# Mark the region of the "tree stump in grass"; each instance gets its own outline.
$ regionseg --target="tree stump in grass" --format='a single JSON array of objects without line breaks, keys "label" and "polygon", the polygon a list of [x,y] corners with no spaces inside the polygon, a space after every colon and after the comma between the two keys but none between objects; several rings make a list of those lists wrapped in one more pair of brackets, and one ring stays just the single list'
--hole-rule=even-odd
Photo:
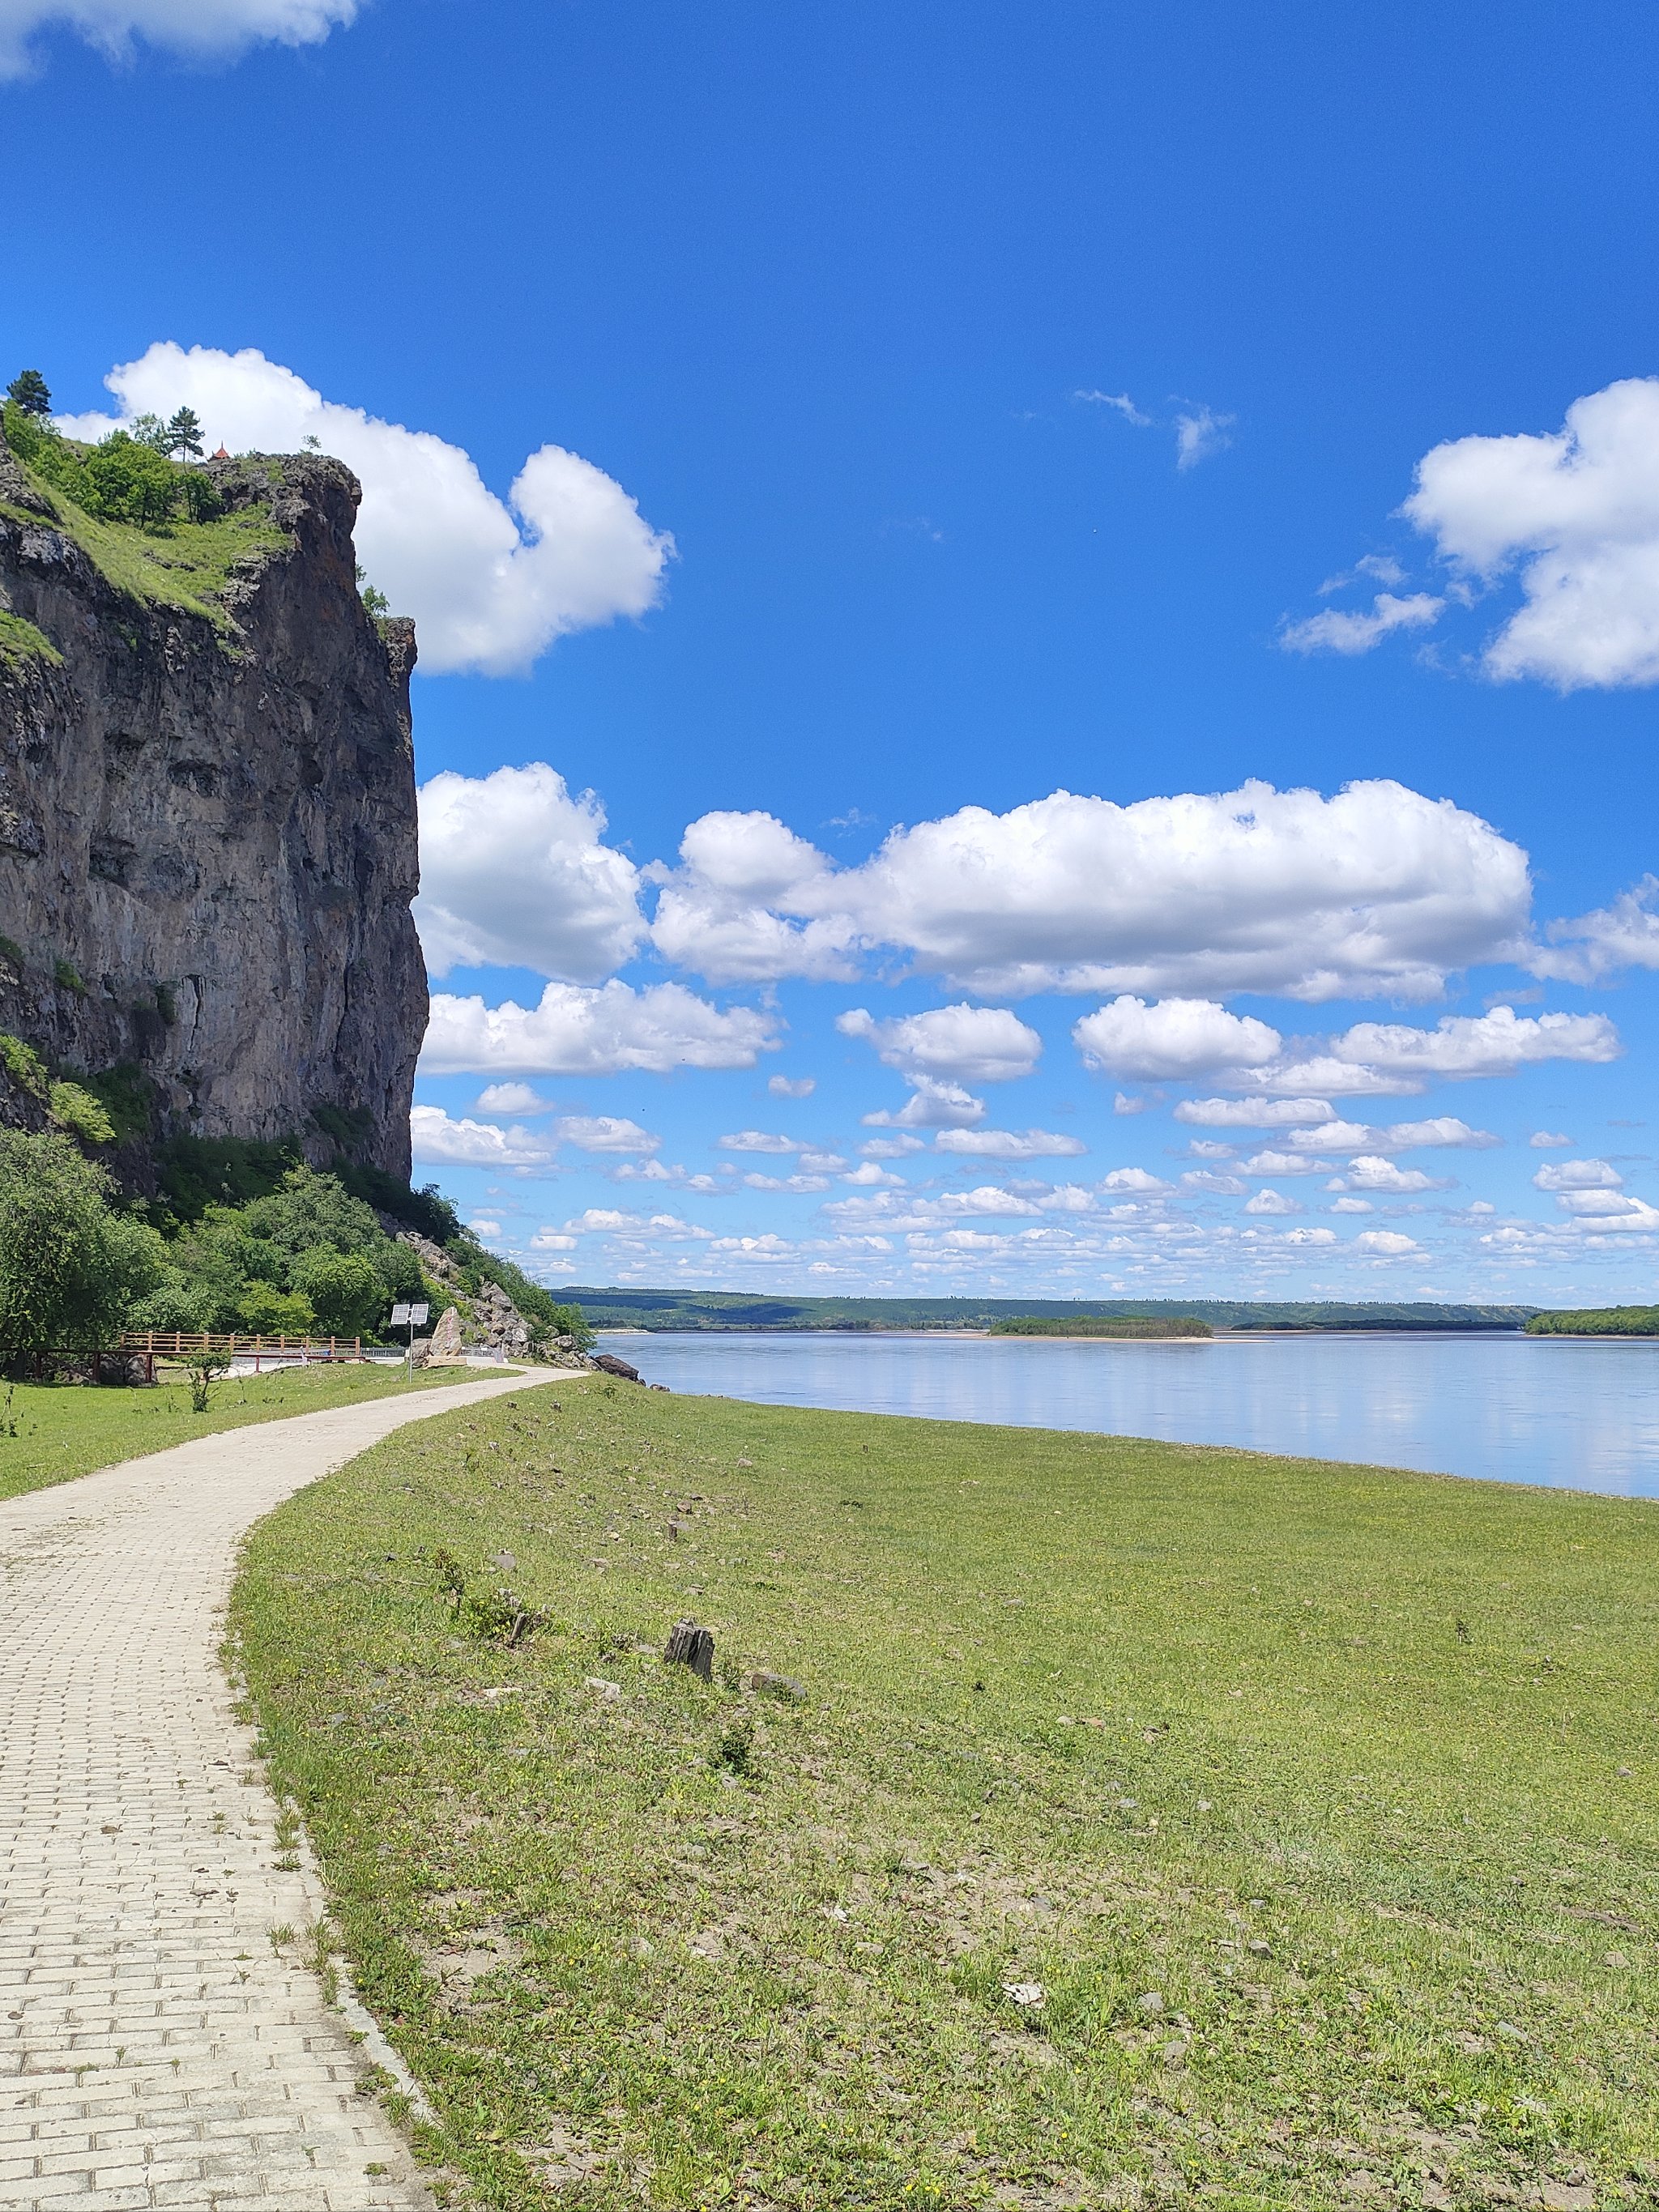
[{"label": "tree stump in grass", "polygon": [[676,1624],[671,1632],[664,1655],[664,1663],[684,1663],[705,1680],[712,1680],[714,1642],[712,1632],[690,1620],[684,1620]]}]

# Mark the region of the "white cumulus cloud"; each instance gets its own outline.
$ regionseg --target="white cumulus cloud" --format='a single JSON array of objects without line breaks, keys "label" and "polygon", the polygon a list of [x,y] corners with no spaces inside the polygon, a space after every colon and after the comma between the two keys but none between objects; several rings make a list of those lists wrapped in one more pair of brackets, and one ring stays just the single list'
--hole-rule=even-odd
[{"label": "white cumulus cloud", "polygon": [[1184,1079],[1224,1068],[1258,1066],[1277,1059],[1283,1043],[1279,1031],[1255,1018],[1236,1016],[1213,1000],[1173,998],[1149,1005],[1139,997],[1123,995],[1075,1024],[1073,1036],[1088,1065],[1114,1074],[1152,1081]]},{"label": "white cumulus cloud", "polygon": [[[1431,1030],[1402,1024],[1361,1023],[1331,1041],[1329,1051],[1335,1061],[1385,1078],[1402,1079],[1416,1085],[1420,1079],[1464,1079],[1513,1074],[1520,1066],[1558,1060],[1606,1065],[1623,1051],[1614,1025],[1604,1015],[1549,1013],[1535,1017],[1518,1016],[1510,1006],[1500,1005],[1479,1016],[1446,1016]],[[1281,1081],[1292,1083],[1299,1071],[1293,1067],[1283,1072]]]},{"label": "white cumulus cloud", "polygon": [[1297,1152],[1319,1153],[1364,1152],[1383,1152],[1423,1149],[1489,1149],[1500,1146],[1503,1140],[1492,1133],[1474,1128],[1456,1116],[1442,1115],[1419,1121],[1404,1121],[1382,1126],[1334,1120],[1311,1127],[1294,1129],[1287,1140]]},{"label": "white cumulus cloud", "polygon": [[1474,1128],[1456,1116],[1441,1115],[1419,1121],[1395,1122],[1381,1132],[1371,1131],[1370,1135],[1385,1139],[1387,1149],[1401,1150],[1444,1148],[1480,1150],[1500,1148],[1504,1140],[1491,1132]]},{"label": "white cumulus cloud", "polygon": [[1345,996],[1434,997],[1453,969],[1505,956],[1527,941],[1531,895],[1526,854],[1475,815],[1381,779],[1348,786],[1332,797],[1252,781],[1228,793],[1148,799],[1127,805],[1061,791],[999,815],[979,806],[892,832],[869,861],[842,870],[769,816],[710,816],[688,831],[681,871],[668,872],[655,933],[659,951],[714,980],[842,972],[858,950],[890,945],[908,954],[915,968],[994,998],[1058,989],[1198,998],[1254,989],[1311,1001]]},{"label": "white cumulus cloud", "polygon": [[1252,1196],[1243,1209],[1244,1213],[1254,1216],[1285,1216],[1300,1212],[1303,1209],[1296,1200],[1271,1188],[1265,1187]]},{"label": "white cumulus cloud", "polygon": [[896,1110],[881,1109],[861,1115],[863,1126],[899,1129],[969,1127],[983,1120],[986,1104],[960,1085],[924,1077],[909,1078],[913,1092],[902,1108]]},{"label": "white cumulus cloud", "polygon": [[614,979],[596,989],[550,981],[536,1007],[526,1008],[511,1000],[490,1009],[480,996],[434,995],[421,1065],[428,1073],[468,1072],[592,1076],[632,1070],[665,1073],[678,1067],[736,1068],[753,1066],[759,1053],[776,1048],[775,1017],[744,1006],[721,1011],[677,983],[655,984],[638,989]]},{"label": "white cumulus cloud", "polygon": [[1353,1241],[1353,1250],[1364,1255],[1384,1259],[1403,1258],[1420,1252],[1422,1247],[1410,1237],[1399,1232],[1385,1231],[1369,1231],[1361,1233]]},{"label": "white cumulus cloud", "polygon": [[811,1076],[792,1078],[775,1073],[769,1079],[768,1090],[771,1096],[799,1100],[810,1097],[816,1088],[816,1079]]},{"label": "white cumulus cloud", "polygon": [[[560,635],[644,613],[658,601],[674,543],[643,520],[635,500],[592,462],[553,444],[528,457],[504,501],[487,487],[468,453],[431,432],[412,430],[325,398],[294,372],[251,349],[236,353],[161,341],[106,378],[121,412],[58,419],[70,435],[95,438],[144,411],[167,416],[182,404],[195,408],[210,447],[291,453],[312,439],[355,471],[364,492],[355,536],[359,560],[397,612],[415,617],[422,665],[431,672],[465,671],[495,675],[525,672]],[[174,0],[179,15],[205,11]]]},{"label": "white cumulus cloud", "polygon": [[295,46],[321,42],[337,26],[349,26],[357,14],[358,0],[0,0],[0,80],[27,75],[36,63],[30,42],[38,33],[58,26],[70,29],[113,62],[126,61],[136,40],[196,60],[230,59],[255,44],[272,42]]},{"label": "white cumulus cloud", "polygon": [[1359,1156],[1351,1160],[1346,1175],[1334,1180],[1326,1187],[1334,1191],[1344,1190],[1392,1194],[1413,1194],[1454,1187],[1451,1180],[1432,1178],[1421,1170],[1403,1169],[1396,1163],[1381,1156]]},{"label": "white cumulus cloud", "polygon": [[1610,1163],[1597,1158],[1542,1165],[1532,1177],[1534,1187],[1545,1192],[1565,1193],[1597,1189],[1615,1189],[1622,1187],[1624,1178]]},{"label": "white cumulus cloud", "polygon": [[858,942],[857,924],[850,915],[834,910],[830,861],[770,813],[718,811],[702,817],[684,833],[678,870],[653,870],[663,885],[653,927],[653,942],[665,958],[719,983],[781,979],[847,980],[857,972],[851,955]]},{"label": "white cumulus cloud", "polygon": [[1102,1193],[1113,1195],[1129,1194],[1138,1196],[1160,1195],[1169,1191],[1170,1185],[1150,1171],[1135,1165],[1113,1170],[1103,1177],[1098,1187]]},{"label": "white cumulus cloud", "polygon": [[1533,1133],[1528,1140],[1530,1147],[1535,1149],[1551,1149],[1571,1148],[1577,1141],[1565,1133],[1540,1130]]},{"label": "white cumulus cloud", "polygon": [[572,796],[558,772],[540,762],[524,768],[503,767],[480,779],[444,770],[429,780],[419,793],[422,889],[414,908],[429,972],[441,978],[458,966],[517,965],[569,982],[598,982],[632,957],[647,930],[637,904],[639,873],[626,856],[603,843],[605,814],[592,792]]},{"label": "white cumulus cloud", "polygon": [[1030,1075],[1042,1053],[1041,1036],[1008,1010],[960,1004],[879,1021],[863,1008],[850,1009],[838,1017],[836,1026],[842,1034],[870,1042],[884,1063],[896,1069],[908,1080],[964,1083],[1005,1081]]},{"label": "white cumulus cloud", "polygon": [[1328,1123],[1334,1116],[1329,1100],[1313,1097],[1275,1098],[1208,1098],[1179,1101],[1173,1110],[1175,1120],[1190,1125],[1248,1129],[1289,1128],[1305,1124]]},{"label": "white cumulus cloud", "polygon": [[1659,969],[1659,878],[1650,873],[1606,907],[1576,918],[1552,921],[1545,930],[1547,943],[1533,948],[1525,963],[1532,973],[1545,978],[1587,984],[1627,968]]},{"label": "white cumulus cloud", "polygon": [[413,1157],[417,1163],[428,1165],[471,1165],[511,1169],[544,1167],[552,1163],[554,1148],[545,1137],[522,1127],[503,1127],[465,1118],[453,1120],[442,1109],[417,1104],[410,1109],[410,1127]]},{"label": "white cumulus cloud", "polygon": [[1211,1170],[1188,1170],[1181,1176],[1182,1186],[1188,1190],[1220,1195],[1243,1195],[1248,1187],[1236,1176]]},{"label": "white cumulus cloud", "polygon": [[1486,583],[1518,567],[1522,603],[1485,648],[1484,666],[1495,678],[1539,678],[1562,690],[1659,682],[1659,378],[1634,378],[1616,382],[1571,404],[1561,430],[1544,434],[1471,435],[1437,446],[1418,465],[1416,488],[1402,510],[1458,571]]},{"label": "white cumulus cloud", "polygon": [[497,1115],[541,1113],[550,1110],[553,1102],[544,1097],[531,1085],[517,1080],[488,1085],[482,1091],[475,1103],[478,1110]]},{"label": "white cumulus cloud", "polygon": [[629,1118],[606,1115],[567,1115],[560,1118],[553,1126],[553,1133],[559,1143],[588,1153],[640,1156],[653,1153],[660,1148],[662,1139]]},{"label": "white cumulus cloud", "polygon": [[1074,1136],[1034,1128],[1020,1132],[988,1128],[956,1128],[942,1129],[934,1139],[935,1150],[951,1154],[1021,1160],[1048,1157],[1072,1157],[1084,1154],[1088,1147]]}]

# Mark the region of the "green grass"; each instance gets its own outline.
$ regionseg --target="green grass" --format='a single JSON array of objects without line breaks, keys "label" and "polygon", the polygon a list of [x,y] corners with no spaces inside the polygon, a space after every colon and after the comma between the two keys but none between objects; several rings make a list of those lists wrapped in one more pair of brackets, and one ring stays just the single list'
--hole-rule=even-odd
[{"label": "green grass", "polygon": [[224,1376],[212,1384],[210,1411],[201,1416],[191,1412],[185,1382],[164,1382],[154,1389],[96,1388],[79,1385],[0,1384],[0,1500],[59,1483],[108,1465],[161,1450],[198,1436],[397,1393],[511,1371],[507,1370],[417,1371],[411,1385],[405,1385],[402,1367],[342,1364],[287,1370],[259,1377]]},{"label": "green grass", "polygon": [[36,626],[12,613],[0,609],[0,665],[20,666],[31,660],[40,660],[50,665],[62,665],[64,656]]},{"label": "green grass", "polygon": [[[586,1382],[513,1396],[411,1428],[284,1505],[255,1532],[233,1603],[234,1632],[276,1787],[297,1800],[320,1851],[339,1930],[365,1994],[430,2093],[439,2121],[421,2137],[453,2202],[492,2207],[1073,2206],[1652,2205],[1659,2180],[1655,1508],[1644,1504],[1127,1440],[767,1408]],[[669,1625],[692,1615],[716,1632],[714,1683],[659,1661]],[[549,1619],[516,1650],[477,1632],[495,1583]],[[756,1667],[800,1680],[805,1704],[738,1686]],[[469,1579],[465,1609],[441,1591],[443,1548]]]},{"label": "green grass", "polygon": [[[112,586],[144,603],[172,606],[207,617],[224,632],[229,621],[220,601],[232,574],[263,556],[289,544],[289,535],[272,523],[268,507],[258,503],[201,524],[176,519],[161,533],[90,515],[20,461],[34,489],[52,505],[56,526],[79,545]],[[44,518],[14,507],[4,507],[6,514],[39,529]]]}]

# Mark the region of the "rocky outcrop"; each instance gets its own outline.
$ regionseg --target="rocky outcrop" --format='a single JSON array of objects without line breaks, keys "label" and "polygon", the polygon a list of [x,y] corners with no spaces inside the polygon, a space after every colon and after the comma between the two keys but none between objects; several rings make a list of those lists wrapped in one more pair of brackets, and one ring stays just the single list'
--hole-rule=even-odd
[{"label": "rocky outcrop", "polygon": [[[442,1286],[455,1300],[441,1317],[440,1328],[453,1322],[456,1329],[455,1343],[509,1361],[529,1361],[586,1370],[593,1364],[569,1336],[534,1339],[532,1326],[502,1288],[487,1281],[470,1297],[464,1289],[462,1270],[441,1246],[422,1234],[388,1224],[393,1233],[416,1255],[428,1278]],[[433,1358],[438,1357],[434,1334]]]},{"label": "rocky outcrop", "polygon": [[473,1300],[473,1326],[477,1339],[489,1354],[508,1360],[525,1360],[532,1357],[530,1326],[507,1293],[495,1284],[484,1283]]},{"label": "rocky outcrop", "polygon": [[227,514],[208,533],[180,529],[176,541],[90,526],[33,483],[0,443],[0,1024],[66,1068],[96,1072],[130,1063],[149,1079],[158,1133],[301,1139],[318,1160],[339,1149],[407,1179],[413,1070],[427,1020],[427,985],[409,905],[418,884],[408,687],[416,648],[410,623],[373,621],[356,590],[352,531],[360,491],[349,471],[319,454],[208,464]]},{"label": "rocky outcrop", "polygon": [[445,1364],[465,1359],[465,1345],[459,1316],[455,1307],[450,1306],[444,1310],[424,1349],[424,1364]]}]

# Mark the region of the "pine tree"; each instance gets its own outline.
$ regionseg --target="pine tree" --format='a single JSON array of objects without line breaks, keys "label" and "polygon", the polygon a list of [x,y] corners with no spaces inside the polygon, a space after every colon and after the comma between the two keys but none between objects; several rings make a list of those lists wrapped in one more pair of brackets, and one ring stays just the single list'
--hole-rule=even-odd
[{"label": "pine tree", "polygon": [[194,410],[186,405],[180,405],[167,425],[167,449],[170,454],[200,459],[204,449],[200,421]]},{"label": "pine tree", "polygon": [[51,413],[52,403],[50,392],[41,374],[37,369],[24,369],[7,388],[7,397],[26,414],[35,417],[46,417]]}]

